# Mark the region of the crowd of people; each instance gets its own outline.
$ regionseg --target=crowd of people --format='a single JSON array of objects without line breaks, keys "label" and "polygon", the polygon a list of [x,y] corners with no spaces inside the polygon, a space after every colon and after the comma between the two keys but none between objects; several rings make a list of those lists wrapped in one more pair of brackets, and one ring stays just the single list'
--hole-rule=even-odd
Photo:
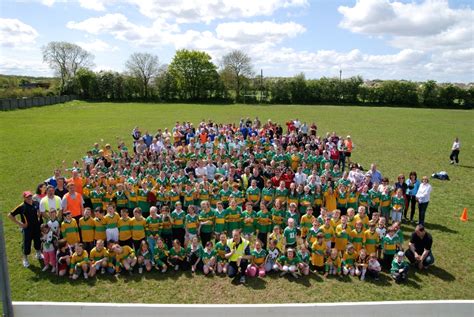
[{"label": "crowd of people", "polygon": [[[432,188],[426,175],[420,183],[416,172],[412,171],[406,181],[402,173],[392,185],[373,163],[368,171],[350,160],[354,145],[350,136],[344,138],[333,132],[319,137],[315,122],[310,125],[295,119],[282,126],[269,120],[264,123],[246,118],[235,124],[219,124],[204,120],[195,127],[189,122],[177,122],[173,129],[160,129],[153,135],[136,127],[132,130],[133,145],[130,150],[123,141],[119,141],[115,150],[110,144],[94,144],[81,161],[74,161],[72,167],[54,170],[54,175],[37,186],[36,193],[23,191],[24,202],[8,215],[23,230],[23,265],[28,268],[32,242],[36,251],[36,257],[44,262],[43,272],[49,270],[62,276],[89,278],[97,274],[115,274],[150,271],[189,270],[206,274],[225,274],[245,282],[246,277],[262,277],[273,272],[297,278],[312,273],[328,276],[352,275],[363,280],[367,277],[377,279],[381,270],[386,270],[398,282],[406,281],[409,266],[404,257],[421,270],[435,262],[431,252],[432,238],[423,226]],[[419,208],[418,224],[406,248],[401,228],[401,222],[413,222],[417,203]]]}]

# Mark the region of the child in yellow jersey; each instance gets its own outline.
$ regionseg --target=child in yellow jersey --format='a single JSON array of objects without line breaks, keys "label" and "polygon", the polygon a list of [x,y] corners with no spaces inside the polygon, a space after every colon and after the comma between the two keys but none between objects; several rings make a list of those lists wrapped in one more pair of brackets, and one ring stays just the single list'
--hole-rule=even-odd
[{"label": "child in yellow jersey", "polygon": [[334,230],[332,226],[331,225],[331,219],[328,215],[325,219],[325,223],[321,226],[320,225],[319,232],[323,232],[325,242],[328,249],[330,249],[332,248],[332,244],[334,241]]},{"label": "child in yellow jersey", "polygon": [[79,223],[79,227],[81,231],[81,234],[82,242],[86,251],[89,252],[92,250],[94,241],[94,234],[95,224],[94,220],[91,216],[91,208],[87,207],[84,210],[84,216],[80,218]]},{"label": "child in yellow jersey", "polygon": [[84,250],[84,247],[82,243],[78,243],[76,246],[75,251],[72,256],[70,262],[70,274],[72,274],[71,279],[76,280],[82,272],[84,276],[85,279],[88,279],[89,261],[88,255],[87,251]]},{"label": "child in yellow jersey", "polygon": [[133,211],[134,217],[132,218],[130,223],[131,227],[132,237],[134,249],[137,250],[140,248],[142,241],[146,240],[145,239],[146,218],[143,218],[141,209],[137,207]]},{"label": "child in yellow jersey", "polygon": [[106,230],[106,235],[107,241],[111,241],[118,242],[119,237],[119,233],[117,225],[120,218],[120,217],[116,211],[115,213],[115,207],[111,204],[107,206],[107,213],[104,217],[103,222],[105,224]]},{"label": "child in yellow jersey", "polygon": [[276,225],[275,227],[274,225],[273,232],[270,234],[269,239],[270,240],[275,240],[276,242],[276,246],[280,253],[284,253],[284,246],[283,242],[284,238],[283,233],[282,235],[280,226]]},{"label": "child in yellow jersey", "polygon": [[66,239],[67,243],[73,248],[76,243],[80,242],[79,232],[78,231],[78,227],[76,221],[72,216],[70,211],[66,211],[62,214],[64,215],[64,220],[61,225],[61,233],[62,237]]},{"label": "child in yellow jersey", "polygon": [[361,221],[363,225],[364,229],[368,229],[369,219],[369,218],[366,213],[366,208],[363,206],[359,206],[358,210],[358,214],[354,217],[355,222]]},{"label": "child in yellow jersey", "polygon": [[309,205],[306,209],[306,214],[301,217],[300,223],[301,233],[301,237],[302,239],[306,239],[306,237],[311,228],[313,223],[316,219],[313,215],[313,208]]},{"label": "child in yellow jersey", "polygon": [[94,211],[95,216],[93,220],[94,220],[94,239],[95,241],[102,240],[106,241],[106,235],[105,230],[106,230],[104,222],[104,217],[103,212],[101,207],[97,207]]},{"label": "child in yellow jersey", "polygon": [[347,223],[350,230],[353,230],[355,227],[355,222],[356,222],[354,218],[355,216],[355,209],[351,208],[348,208],[347,213]]},{"label": "child in yellow jersey", "polygon": [[348,275],[349,274],[352,276],[356,275],[355,274],[355,263],[358,256],[358,254],[355,250],[353,245],[348,243],[346,252],[344,254],[342,259],[343,263],[342,271],[344,275]]},{"label": "child in yellow jersey", "polygon": [[128,245],[122,246],[115,244],[112,248],[113,252],[115,253],[116,265],[116,273],[118,273],[123,269],[128,272],[131,276],[133,269],[137,262],[137,258],[136,258],[134,250],[129,246]]},{"label": "child in yellow jersey", "polygon": [[337,208],[337,200],[336,202],[337,193],[333,190],[332,186],[329,186],[327,191],[324,194],[324,205],[327,209],[330,213],[331,212]]},{"label": "child in yellow jersey", "polygon": [[334,275],[339,276],[341,273],[341,260],[338,253],[337,249],[331,249],[330,254],[330,255],[327,259],[325,265],[325,272],[324,276],[328,278],[328,275]]},{"label": "child in yellow jersey", "polygon": [[356,224],[355,229],[353,229],[350,233],[350,241],[354,246],[355,250],[358,252],[364,247],[363,242],[364,234],[363,225],[361,221],[357,221]]},{"label": "child in yellow jersey", "polygon": [[316,237],[316,241],[311,245],[311,262],[314,272],[315,273],[324,271],[325,255],[327,252],[327,248],[325,243],[324,242],[324,237],[323,233],[319,232]]},{"label": "child in yellow jersey", "polygon": [[380,243],[380,239],[378,234],[376,231],[376,222],[372,219],[369,223],[369,229],[364,232],[364,238],[363,240],[365,248],[369,254],[372,253],[376,253],[379,248]]},{"label": "child in yellow jersey", "polygon": [[108,266],[108,252],[106,248],[104,246],[104,241],[100,239],[96,241],[96,246],[91,250],[90,255],[90,267],[89,276],[92,277],[96,275],[97,271],[100,271],[102,275],[103,274],[105,273]]},{"label": "child in yellow jersey", "polygon": [[331,225],[333,228],[335,230],[337,226],[341,223],[341,210],[337,209],[333,211],[333,214],[331,220]]},{"label": "child in yellow jersey", "polygon": [[341,223],[336,227],[335,232],[335,248],[341,253],[339,254],[343,254],[346,249],[349,239],[349,235],[351,230],[348,225],[347,222],[347,217],[348,216],[344,215],[341,218]]},{"label": "child in yellow jersey", "polygon": [[129,247],[133,247],[132,241],[131,220],[131,218],[129,218],[128,209],[122,209],[121,212],[121,217],[118,221],[117,225],[119,232],[119,244],[122,246],[128,245]]}]

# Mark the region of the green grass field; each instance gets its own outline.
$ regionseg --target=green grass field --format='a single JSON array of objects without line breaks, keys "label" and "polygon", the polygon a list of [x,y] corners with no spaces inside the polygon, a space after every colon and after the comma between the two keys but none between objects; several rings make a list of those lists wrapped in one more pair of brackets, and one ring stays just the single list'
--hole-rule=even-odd
[{"label": "green grass field", "polygon": [[[149,104],[124,104],[72,102],[66,104],[0,113],[1,149],[0,158],[0,206],[6,225],[7,250],[13,300],[173,303],[280,303],[436,299],[474,299],[474,250],[471,245],[474,238],[474,221],[463,223],[458,219],[463,208],[468,206],[471,218],[474,217],[472,181],[474,177],[474,112],[468,111],[417,109],[318,106],[280,106]],[[315,121],[318,125],[318,134],[334,131],[342,135],[350,134],[356,146],[353,159],[366,167],[375,161],[384,175],[389,177],[391,183],[401,171],[406,175],[413,169],[420,175],[430,175],[436,171],[447,170],[452,180],[448,182],[432,180],[433,192],[426,218],[427,228],[433,235],[436,265],[426,272],[410,274],[408,285],[396,285],[386,275],[378,282],[361,282],[353,278],[323,280],[319,275],[295,280],[271,276],[264,279],[249,279],[245,286],[232,284],[230,279],[223,277],[207,277],[170,272],[164,275],[156,273],[115,278],[102,276],[97,279],[72,281],[42,272],[37,260],[27,270],[21,266],[21,236],[18,228],[5,218],[7,213],[22,200],[21,193],[25,189],[33,190],[39,182],[50,176],[54,168],[60,166],[63,159],[69,162],[81,158],[94,142],[104,141],[115,144],[117,135],[130,145],[132,127],[136,126],[154,133],[158,127],[172,127],[176,120],[189,120],[195,123],[210,118],[218,122],[235,122],[246,116],[258,116],[262,121],[269,118],[280,123],[296,117],[309,123]],[[449,166],[450,147],[455,136],[461,139],[460,166]],[[413,227],[403,226],[406,239]]]}]

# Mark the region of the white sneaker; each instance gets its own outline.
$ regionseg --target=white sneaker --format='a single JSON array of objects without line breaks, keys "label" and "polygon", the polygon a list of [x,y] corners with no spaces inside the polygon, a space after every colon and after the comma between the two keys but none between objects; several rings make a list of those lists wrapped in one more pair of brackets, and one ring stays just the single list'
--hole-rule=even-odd
[{"label": "white sneaker", "polygon": [[361,276],[360,280],[363,281],[365,280],[365,275],[361,275]]},{"label": "white sneaker", "polygon": [[41,252],[40,251],[36,251],[36,259],[38,260],[42,260],[43,258],[43,256]]},{"label": "white sneaker", "polygon": [[48,270],[49,269],[49,265],[45,265],[43,269],[41,270],[44,272]]},{"label": "white sneaker", "polygon": [[143,273],[143,269],[144,268],[140,267],[138,269],[139,274],[142,274]]},{"label": "white sneaker", "polygon": [[78,276],[77,274],[73,274],[72,279],[75,280],[79,277]]},{"label": "white sneaker", "polygon": [[101,268],[101,274],[105,274],[106,270],[105,272],[105,268]]},{"label": "white sneaker", "polygon": [[28,260],[29,259],[24,258],[26,259],[23,259],[23,266],[26,268],[28,268],[30,264]]},{"label": "white sneaker", "polygon": [[298,273],[294,272],[291,273],[291,274],[295,279],[299,278],[299,277]]},{"label": "white sneaker", "polygon": [[167,269],[165,268],[164,267],[161,271],[162,273],[166,273]]},{"label": "white sneaker", "polygon": [[454,161],[450,161],[450,164],[454,164]]},{"label": "white sneaker", "polygon": [[84,277],[84,279],[88,279],[88,275],[85,271],[83,275]]},{"label": "white sneaker", "polygon": [[175,265],[174,270],[177,271],[179,270],[179,265]]},{"label": "white sneaker", "polygon": [[56,268],[53,266],[51,270],[52,273],[56,273]]}]

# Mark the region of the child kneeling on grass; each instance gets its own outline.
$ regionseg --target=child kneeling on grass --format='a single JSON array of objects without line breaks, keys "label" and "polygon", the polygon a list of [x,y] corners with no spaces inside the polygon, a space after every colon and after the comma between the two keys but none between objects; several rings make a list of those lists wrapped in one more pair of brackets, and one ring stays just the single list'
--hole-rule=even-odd
[{"label": "child kneeling on grass", "polygon": [[341,273],[341,260],[339,256],[339,253],[337,249],[333,248],[330,252],[330,255],[326,261],[325,266],[325,272],[324,276],[328,278],[328,275],[334,275],[339,276]]},{"label": "child kneeling on grass", "polygon": [[138,269],[139,274],[143,274],[143,269],[145,266],[146,271],[151,271],[153,264],[153,258],[152,253],[147,242],[148,241],[142,240],[138,249],[137,252],[138,255],[137,260],[139,266]]},{"label": "child kneeling on grass", "polygon": [[115,269],[117,274],[120,273],[121,269],[123,269],[126,271],[131,275],[132,275],[132,271],[137,262],[137,258],[136,258],[134,250],[129,246],[128,245],[122,246],[115,244],[112,248],[112,249],[115,253],[116,265]]},{"label": "child kneeling on grass", "polygon": [[265,262],[265,269],[266,273],[268,273],[275,272],[279,270],[279,267],[277,263],[276,264],[278,257],[279,259],[280,251],[277,247],[277,241],[275,240],[270,240],[269,244],[268,245],[267,256]]},{"label": "child kneeling on grass", "polygon": [[406,282],[408,278],[409,264],[404,259],[404,252],[400,250],[397,254],[396,258],[392,261],[391,271],[391,275],[394,280],[398,283]]},{"label": "child kneeling on grass", "polygon": [[[107,250],[104,246],[104,241],[100,239],[96,241],[96,246],[91,250],[90,255],[91,266],[90,267],[89,276],[92,277],[96,275],[97,271],[101,272],[101,275],[105,273],[108,266],[108,261],[109,255]],[[110,269],[111,273],[113,273],[113,269]]]},{"label": "child kneeling on grass", "polygon": [[84,247],[82,243],[80,243],[76,245],[74,254],[72,256],[70,262],[70,269],[71,279],[76,280],[82,272],[84,276],[85,279],[88,279],[89,261],[88,255],[87,251],[84,250]]},{"label": "child kneeling on grass", "polygon": [[280,257],[277,261],[279,268],[282,272],[280,275],[281,277],[289,273],[295,278],[297,278],[300,276],[298,270],[298,266],[301,261],[296,255],[294,249],[290,248],[286,252],[287,254]]},{"label": "child kneeling on grass", "polygon": [[246,272],[247,276],[252,277],[254,277],[258,275],[260,277],[264,277],[265,275],[265,261],[267,254],[266,250],[262,248],[262,244],[260,240],[257,239],[255,243],[255,248],[251,252],[251,254],[252,258],[251,263],[247,268]]},{"label": "child kneeling on grass", "polygon": [[368,276],[369,276],[375,279],[376,281],[379,280],[379,274],[381,271],[381,266],[377,258],[377,256],[375,253],[371,253],[369,259],[368,263],[367,272]]}]

